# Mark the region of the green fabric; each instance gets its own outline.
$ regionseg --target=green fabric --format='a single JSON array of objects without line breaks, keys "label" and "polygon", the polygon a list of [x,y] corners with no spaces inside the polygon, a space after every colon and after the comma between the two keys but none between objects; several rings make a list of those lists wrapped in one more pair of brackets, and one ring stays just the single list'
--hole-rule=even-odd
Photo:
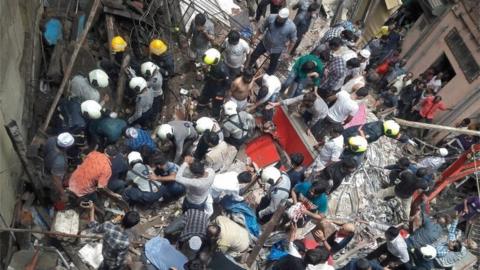
[{"label": "green fabric", "polygon": [[303,79],[307,77],[306,73],[302,71],[301,67],[307,62],[312,61],[316,63],[316,67],[315,72],[316,72],[320,75],[318,77],[313,79],[314,84],[318,86],[320,84],[322,75],[323,74],[324,66],[323,62],[316,56],[312,54],[307,54],[297,59],[292,69],[295,73],[300,79]]},{"label": "green fabric", "polygon": [[123,130],[127,127],[127,123],[123,119],[106,117],[93,121],[90,125],[90,131],[98,136],[105,137],[109,143],[113,143],[117,141],[123,135]]}]

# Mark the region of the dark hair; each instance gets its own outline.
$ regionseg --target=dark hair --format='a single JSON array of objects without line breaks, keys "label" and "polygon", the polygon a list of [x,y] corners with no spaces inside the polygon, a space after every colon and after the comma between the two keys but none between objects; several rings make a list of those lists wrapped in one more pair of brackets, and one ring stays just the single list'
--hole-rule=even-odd
[{"label": "dark hair", "polygon": [[330,255],[329,251],[324,247],[318,247],[314,249],[312,249],[307,251],[305,257],[305,263],[315,265],[322,263],[325,263],[328,259]]},{"label": "dark hair", "polygon": [[214,224],[212,224],[207,227],[207,237],[210,238],[218,238],[220,234],[221,230],[221,229],[218,225]]},{"label": "dark hair", "polygon": [[127,229],[132,227],[138,224],[140,220],[140,216],[138,212],[134,211],[128,211],[123,218],[121,223],[123,227]]},{"label": "dark hair", "polygon": [[311,4],[310,5],[307,10],[308,12],[312,12],[317,10],[321,7],[320,6],[317,2],[315,2]]},{"label": "dark hair", "polygon": [[112,145],[110,145],[105,148],[104,153],[111,157],[113,157],[117,155],[118,154],[118,150],[116,146]]},{"label": "dark hair", "polygon": [[328,45],[330,49],[334,48],[338,48],[343,45],[342,39],[338,37],[335,37],[333,38],[328,41]]},{"label": "dark hair", "polygon": [[407,168],[411,163],[409,159],[405,157],[402,157],[398,160],[398,164],[403,168]]},{"label": "dark hair", "polygon": [[319,58],[324,62],[329,62],[331,58],[331,55],[329,50],[328,49],[326,50],[320,51],[318,54]]},{"label": "dark hair", "polygon": [[316,63],[313,61],[309,61],[305,62],[301,67],[301,70],[305,73],[309,73],[313,71],[316,67]]},{"label": "dark hair", "polygon": [[203,162],[199,160],[195,159],[190,166],[189,165],[190,170],[194,176],[203,176],[205,172],[205,167]]},{"label": "dark hair", "polygon": [[253,78],[255,73],[254,69],[252,68],[248,68],[244,69],[244,70],[242,74],[243,77],[249,78]]},{"label": "dark hair", "polygon": [[240,183],[250,183],[252,179],[252,175],[251,172],[247,171],[243,171],[245,172],[241,172],[237,177],[237,178],[239,182]]},{"label": "dark hair", "polygon": [[156,153],[152,158],[152,163],[156,165],[160,165],[162,166],[166,164],[167,164],[168,161],[166,157],[161,153]]},{"label": "dark hair", "polygon": [[356,68],[360,67],[361,62],[360,61],[358,58],[352,58],[350,59],[346,62],[347,69],[348,68]]},{"label": "dark hair", "polygon": [[213,145],[215,146],[219,144],[219,137],[217,133],[209,130],[207,130],[203,135],[205,139],[205,142],[209,144],[209,145]]},{"label": "dark hair", "polygon": [[239,42],[240,38],[240,34],[239,32],[235,30],[231,30],[228,35],[228,42],[232,44],[237,44]]},{"label": "dark hair", "polygon": [[452,242],[455,244],[454,245],[452,251],[455,252],[460,252],[463,246],[461,242],[462,241],[456,240]]},{"label": "dark hair", "polygon": [[305,94],[304,93],[303,100],[301,101],[305,102],[307,102],[314,103],[317,98],[316,94],[313,92],[309,92]]},{"label": "dark hair", "polygon": [[304,159],[304,155],[300,153],[293,153],[290,157],[290,158],[292,165],[296,167],[301,165],[303,163]]},{"label": "dark hair", "polygon": [[268,87],[266,86],[262,86],[259,90],[257,94],[257,99],[261,99],[267,96],[268,94]]},{"label": "dark hair", "polygon": [[313,186],[312,186],[311,190],[314,194],[318,195],[327,192],[329,188],[329,183],[325,181],[320,181],[322,182],[318,182]]},{"label": "dark hair", "polygon": [[196,26],[201,26],[205,25],[206,21],[206,18],[204,14],[202,14],[200,13],[196,15],[194,19],[194,22]]},{"label": "dark hair", "polygon": [[400,233],[400,229],[396,227],[392,226],[390,226],[385,232],[386,239],[389,241],[391,241],[396,238],[399,234]]},{"label": "dark hair", "polygon": [[347,168],[352,169],[357,167],[357,164],[355,160],[351,157],[348,157],[342,160],[342,162],[344,167]]},{"label": "dark hair", "polygon": [[[184,269],[187,270],[200,270],[207,269],[204,267],[206,267],[205,263],[199,258],[194,258],[194,259],[187,261],[184,265]],[[171,269],[170,267],[169,269]]]},{"label": "dark hair", "polygon": [[341,37],[349,41],[353,41],[355,37],[354,33],[352,31],[348,30],[343,30],[341,33]]},{"label": "dark hair", "polygon": [[357,97],[361,97],[361,98],[365,97],[369,94],[369,90],[371,90],[367,87],[366,86],[362,87],[355,92],[355,94]]},{"label": "dark hair", "polygon": [[336,125],[332,128],[332,132],[330,133],[341,134],[342,134],[344,130],[343,126],[341,125]]},{"label": "dark hair", "polygon": [[438,95],[435,95],[434,98],[434,100],[438,100],[441,101],[442,99],[442,97]]},{"label": "dark hair", "polygon": [[367,259],[363,258],[359,259],[358,259],[356,263],[356,270],[367,270],[371,268],[370,264]]},{"label": "dark hair", "polygon": [[418,168],[418,170],[416,172],[416,176],[421,178],[427,175],[428,175],[428,169],[426,168]]}]

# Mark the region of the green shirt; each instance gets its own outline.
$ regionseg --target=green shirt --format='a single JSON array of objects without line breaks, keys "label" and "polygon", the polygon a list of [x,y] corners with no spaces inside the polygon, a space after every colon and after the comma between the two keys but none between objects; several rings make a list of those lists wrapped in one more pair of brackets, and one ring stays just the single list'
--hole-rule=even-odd
[{"label": "green shirt", "polygon": [[318,86],[320,83],[320,77],[321,79],[323,73],[324,65],[320,59],[316,56],[312,54],[307,54],[297,59],[292,69],[295,73],[300,79],[303,79],[307,77],[307,73],[305,73],[302,69],[303,64],[307,62],[312,61],[316,63],[316,67],[314,71],[318,73],[320,75],[316,78],[312,79],[313,83]]},{"label": "green shirt", "polygon": [[96,120],[91,123],[89,128],[90,132],[93,136],[97,136],[106,138],[108,143],[113,143],[117,141],[122,136],[124,129],[128,126],[125,120],[117,118],[104,117],[100,119]]}]

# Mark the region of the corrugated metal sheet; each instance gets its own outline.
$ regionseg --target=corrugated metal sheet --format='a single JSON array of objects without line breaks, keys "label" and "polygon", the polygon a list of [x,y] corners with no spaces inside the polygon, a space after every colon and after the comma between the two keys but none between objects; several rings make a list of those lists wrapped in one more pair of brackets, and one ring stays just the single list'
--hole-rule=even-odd
[{"label": "corrugated metal sheet", "polygon": [[232,1],[234,0],[181,0],[180,5],[182,12],[183,17],[183,21],[185,25],[187,32],[191,22],[197,13],[198,14],[200,12],[206,14],[210,18],[214,18],[226,25],[228,27],[230,27],[230,17],[232,14],[232,9],[239,9],[241,8]]}]

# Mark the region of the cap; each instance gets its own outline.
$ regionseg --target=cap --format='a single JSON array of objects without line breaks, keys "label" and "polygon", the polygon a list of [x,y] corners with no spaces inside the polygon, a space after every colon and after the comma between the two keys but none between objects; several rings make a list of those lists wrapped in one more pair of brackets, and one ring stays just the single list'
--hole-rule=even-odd
[{"label": "cap", "polygon": [[130,164],[133,162],[138,161],[143,162],[143,161],[142,157],[140,153],[135,151],[133,151],[129,153],[127,157],[129,165]]},{"label": "cap", "polygon": [[194,236],[190,238],[188,242],[189,244],[189,248],[194,251],[199,251],[202,245],[202,241],[200,237],[198,236]]},{"label": "cap", "polygon": [[58,146],[63,148],[67,148],[73,145],[74,143],[74,138],[70,133],[66,132],[62,133],[57,136],[57,144]]},{"label": "cap", "polygon": [[109,82],[109,77],[106,72],[100,69],[96,69],[91,71],[90,71],[88,75],[90,83],[94,86],[103,88],[108,86]]},{"label": "cap", "polygon": [[445,148],[439,148],[438,150],[439,154],[443,157],[447,156],[449,153],[447,149]]},{"label": "cap", "polygon": [[364,152],[367,150],[368,144],[367,140],[364,137],[360,136],[354,136],[349,138],[348,143],[351,149],[355,152],[359,153]]},{"label": "cap", "polygon": [[125,132],[126,136],[130,138],[137,138],[138,136],[138,132],[135,128],[131,127],[129,128],[127,128]]},{"label": "cap", "polygon": [[203,62],[208,65],[215,65],[219,62],[221,57],[221,53],[216,49],[215,48],[211,48],[206,51],[205,52],[203,56]]},{"label": "cap", "polygon": [[420,251],[424,259],[430,260],[435,258],[437,254],[436,250],[433,246],[429,245],[427,245],[420,248]]},{"label": "cap", "polygon": [[362,49],[359,53],[361,57],[362,56],[363,58],[367,58],[368,59],[370,57],[371,53],[370,51],[366,49]]},{"label": "cap", "polygon": [[287,8],[283,8],[279,11],[278,16],[281,18],[287,19],[289,16],[289,9]]},{"label": "cap", "polygon": [[125,40],[120,36],[116,36],[112,39],[111,44],[111,48],[113,52],[123,52],[127,46],[127,44]]},{"label": "cap", "polygon": [[149,46],[150,52],[156,55],[160,55],[166,52],[168,48],[166,44],[161,40],[159,39],[154,39],[150,42]]},{"label": "cap", "polygon": [[396,136],[397,136],[400,130],[400,127],[398,123],[393,120],[386,120],[388,121],[384,121],[383,126],[384,130],[384,134],[391,137]]},{"label": "cap", "polygon": [[270,180],[273,180],[274,185],[275,184],[281,176],[281,172],[276,168],[272,166],[271,166],[262,170],[261,175],[261,180],[265,183],[266,183]]},{"label": "cap", "polygon": [[93,100],[87,100],[83,102],[80,104],[82,114],[87,114],[89,118],[94,119],[98,119],[101,117],[102,113],[102,106],[97,102]]},{"label": "cap", "polygon": [[135,92],[140,92],[145,89],[148,85],[146,81],[143,77],[134,77],[130,80],[129,85],[129,87],[133,90],[137,91]]}]

